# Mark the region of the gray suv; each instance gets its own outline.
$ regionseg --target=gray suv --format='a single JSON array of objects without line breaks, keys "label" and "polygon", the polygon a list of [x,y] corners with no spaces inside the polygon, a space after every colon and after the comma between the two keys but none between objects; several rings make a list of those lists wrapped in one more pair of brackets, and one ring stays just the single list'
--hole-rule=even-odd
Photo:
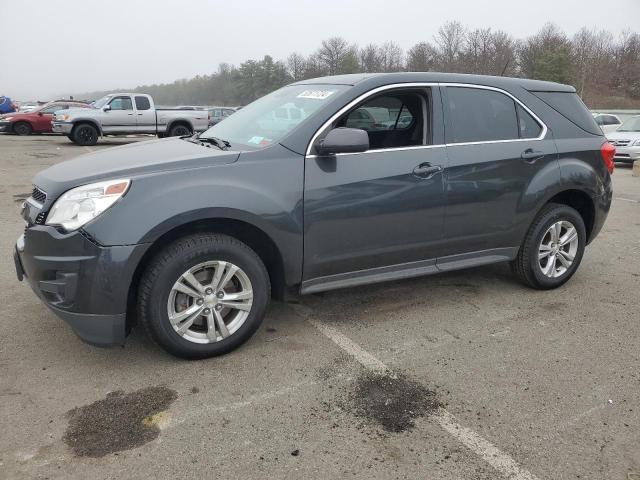
[{"label": "gray suv", "polygon": [[[531,287],[545,290],[561,286],[577,271],[587,245],[601,230],[611,203],[614,150],[571,86],[522,79],[435,73],[400,73],[327,77],[295,83],[259,99],[202,134],[144,142],[94,152],[54,166],[35,175],[33,194],[24,204],[25,231],[16,244],[14,258],[19,279],[26,278],[37,295],[85,341],[99,345],[122,344],[133,325],[141,326],[161,347],[180,357],[201,358],[226,353],[248,339],[259,326],[271,297],[279,298],[509,261],[516,277]],[[359,121],[363,111],[371,121]]]}]

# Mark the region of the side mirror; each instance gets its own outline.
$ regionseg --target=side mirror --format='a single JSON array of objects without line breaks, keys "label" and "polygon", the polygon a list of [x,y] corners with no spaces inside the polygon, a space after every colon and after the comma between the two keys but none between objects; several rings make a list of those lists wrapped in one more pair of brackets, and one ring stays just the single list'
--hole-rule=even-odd
[{"label": "side mirror", "polygon": [[107,112],[111,110],[111,106],[110,105],[107,105],[103,106],[102,110],[105,112]]},{"label": "side mirror", "polygon": [[38,116],[43,116],[43,113],[42,112],[38,112]]},{"label": "side mirror", "polygon": [[367,132],[361,129],[340,127],[330,131],[317,147],[317,150],[320,155],[332,155],[340,153],[357,153],[369,150],[369,137]]}]

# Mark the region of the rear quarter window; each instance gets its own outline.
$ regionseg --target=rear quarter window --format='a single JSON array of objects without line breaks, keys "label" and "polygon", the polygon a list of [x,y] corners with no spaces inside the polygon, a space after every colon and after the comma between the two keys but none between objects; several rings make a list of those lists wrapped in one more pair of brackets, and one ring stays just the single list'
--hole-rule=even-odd
[{"label": "rear quarter window", "polygon": [[533,91],[532,93],[543,101],[548,105],[577,126],[589,133],[596,135],[602,135],[602,131],[585,105],[576,93],[564,92],[547,92]]}]

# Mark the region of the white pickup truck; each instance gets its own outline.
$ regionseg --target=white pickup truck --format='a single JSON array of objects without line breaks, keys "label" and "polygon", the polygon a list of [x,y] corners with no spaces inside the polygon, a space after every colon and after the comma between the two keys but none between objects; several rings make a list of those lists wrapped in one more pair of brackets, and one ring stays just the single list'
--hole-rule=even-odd
[{"label": "white pickup truck", "polygon": [[165,109],[155,108],[151,95],[134,93],[114,93],[103,97],[95,102],[92,109],[72,109],[56,112],[52,120],[52,128],[53,132],[61,133],[68,136],[75,144],[86,146],[96,145],[99,136],[114,135],[141,134],[155,134],[159,137],[170,136],[183,136],[206,130],[209,124],[209,112],[205,110],[193,110]]}]

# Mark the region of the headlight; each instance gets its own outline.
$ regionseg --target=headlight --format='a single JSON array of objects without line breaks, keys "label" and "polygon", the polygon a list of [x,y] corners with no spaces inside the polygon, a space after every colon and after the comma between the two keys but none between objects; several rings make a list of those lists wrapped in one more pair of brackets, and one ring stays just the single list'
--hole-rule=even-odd
[{"label": "headlight", "polygon": [[1,119],[4,121],[8,121],[12,120],[13,117],[5,117]]},{"label": "headlight", "polygon": [[54,120],[61,121],[67,121],[70,117],[70,115],[55,115],[54,118]]},{"label": "headlight", "polygon": [[130,184],[130,179],[120,179],[86,185],[72,189],[63,194],[53,205],[47,217],[46,224],[62,226],[67,231],[76,230],[98,216],[111,206],[126,193]]}]

